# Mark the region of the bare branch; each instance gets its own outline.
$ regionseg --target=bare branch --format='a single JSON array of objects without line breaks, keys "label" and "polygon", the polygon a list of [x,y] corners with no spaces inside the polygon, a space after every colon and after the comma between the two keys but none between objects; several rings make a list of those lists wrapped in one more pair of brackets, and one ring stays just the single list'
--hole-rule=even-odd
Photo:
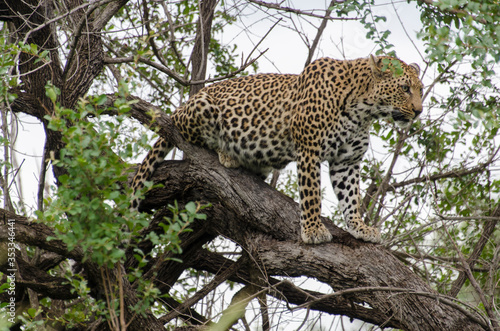
[{"label": "bare branch", "polygon": [[140,56],[135,57],[135,56],[115,58],[104,57],[104,63],[108,64],[129,63],[138,61],[142,63],[147,64],[162,72],[166,74],[172,78],[180,84],[184,86],[189,86],[189,82],[185,80],[181,77],[174,71],[169,69],[161,64],[155,62]]},{"label": "bare branch", "polygon": [[[160,53],[153,38],[154,34],[149,23],[149,14],[148,5],[147,1],[143,1],[143,6],[144,18],[146,29],[148,33],[147,39],[149,44],[150,45],[154,55],[160,62],[163,66],[165,68],[169,67],[168,66],[168,65],[164,58]],[[177,80],[179,83],[179,80],[178,80],[171,75],[174,74],[178,77],[183,80],[180,76],[173,72],[170,73],[172,74],[167,74]],[[169,14],[167,14],[167,17],[169,17]],[[173,36],[173,31],[171,31],[171,32]],[[186,87],[187,85],[182,84]],[[173,29],[173,27],[170,28]]]},{"label": "bare branch", "polygon": [[216,275],[213,280],[199,291],[198,291],[191,297],[186,300],[181,304],[173,311],[161,317],[160,320],[162,323],[166,323],[171,320],[177,317],[187,309],[195,304],[218,286],[225,281],[235,273],[247,260],[245,257],[240,257],[237,262],[233,264],[223,272]]},{"label": "bare branch", "polygon": [[440,302],[442,302],[460,311],[466,315],[471,319],[482,325],[484,328],[489,328],[488,322],[484,319],[478,318],[479,314],[472,314],[460,305],[466,305],[468,309],[474,310],[474,308],[452,297],[443,295],[437,293],[421,292],[410,290],[406,288],[382,287],[360,287],[337,291],[333,293],[322,296],[304,304],[294,307],[294,310],[310,306],[312,304],[337,296],[344,296],[352,293],[365,292],[377,292],[381,291],[394,292],[401,294],[408,294],[417,295],[433,298]]},{"label": "bare branch", "polygon": [[89,18],[95,10],[101,6],[101,2],[98,2],[89,7],[84,16],[83,14],[80,21],[76,27],[69,47],[70,51],[67,58],[66,64],[63,70],[62,79],[63,84],[66,82],[69,71],[73,63],[73,60],[77,51],[77,45],[79,41],[83,31],[84,27],[89,25]]},{"label": "bare branch", "polygon": [[[484,225],[481,235],[472,252],[466,261],[462,261],[462,264],[466,264],[468,269],[472,269],[476,263],[483,250],[493,233],[495,229],[496,225],[500,220],[500,209],[498,205],[497,207],[491,216],[497,219],[487,221]],[[468,276],[465,270],[461,270],[457,279],[453,283],[449,294],[454,297],[457,296],[465,281]]]},{"label": "bare branch", "polygon": [[[404,143],[407,137],[407,131],[404,131],[398,135],[398,140],[394,150],[392,158],[391,163],[384,177],[378,187],[378,189],[373,196],[366,194],[363,200],[370,199],[379,199],[378,210],[374,216],[374,209],[377,204],[372,204],[371,208],[367,213],[367,217],[373,217],[372,221],[376,226],[379,222],[378,218],[380,214],[381,208],[383,208],[383,204],[382,202],[385,196],[388,191],[389,182],[392,178],[393,170],[396,164],[398,158],[401,151],[404,146]],[[369,203],[367,201],[363,201],[363,205],[367,205]]]},{"label": "bare branch", "polygon": [[86,3],[80,5],[73,8],[67,12],[51,19],[50,19],[34,28],[33,27],[30,31],[28,35],[27,33],[25,40],[24,41],[25,43],[29,35],[30,34],[37,31],[49,26],[53,23],[54,23],[71,15],[79,11],[80,10],[90,6],[89,13],[90,11],[89,16],[92,11],[93,11],[98,7],[105,4],[112,2],[117,0],[100,0],[94,3],[90,2]]},{"label": "bare branch", "polygon": [[309,49],[308,56],[306,60],[305,65],[306,66],[311,62],[320,39],[327,24],[330,19],[330,15],[332,11],[334,4],[338,1],[336,0],[332,0],[327,10],[319,28],[318,28],[316,36],[310,48]]},{"label": "bare branch", "polygon": [[[256,5],[271,9],[279,10],[280,11],[287,12],[303,16],[307,16],[324,19],[333,20],[358,20],[361,18],[334,17],[330,17],[329,14],[321,15],[314,14],[310,11],[306,11],[293,8],[289,7],[280,6],[279,4],[271,3],[266,2],[257,0],[247,0]],[[331,9],[329,9],[326,11],[331,13]],[[332,1],[333,4],[338,1]]]},{"label": "bare branch", "polygon": [[391,183],[387,189],[389,191],[393,191],[397,188],[404,187],[408,185],[425,182],[432,181],[436,181],[440,179],[449,178],[457,178],[484,171],[490,165],[494,162],[496,154],[498,153],[499,149],[497,149],[489,158],[488,160],[482,163],[470,168],[452,170],[445,172],[434,174],[429,176],[425,176],[413,178],[405,181]]},{"label": "bare branch", "polygon": [[472,286],[475,290],[478,295],[491,322],[492,327],[488,327],[492,330],[496,330],[500,329],[500,325],[499,325],[491,306],[485,296],[483,291],[472,273],[470,267],[462,253],[462,252],[458,247],[456,241],[452,237],[447,228],[443,222],[443,227],[445,230],[448,237],[453,244],[456,252],[461,261],[461,265],[464,271]]},{"label": "bare branch", "polygon": [[184,86],[189,86],[193,85],[210,83],[223,80],[234,77],[240,73],[245,70],[259,59],[266,51],[260,53],[257,57],[253,59],[249,59],[244,63],[236,70],[231,72],[226,75],[196,81],[192,80],[186,81],[183,77],[179,76],[176,72],[160,64],[150,60],[141,56],[135,56],[115,58],[111,58],[107,57],[104,59],[104,63],[109,64],[140,62],[149,65],[162,72],[166,74],[172,78],[180,84]]}]

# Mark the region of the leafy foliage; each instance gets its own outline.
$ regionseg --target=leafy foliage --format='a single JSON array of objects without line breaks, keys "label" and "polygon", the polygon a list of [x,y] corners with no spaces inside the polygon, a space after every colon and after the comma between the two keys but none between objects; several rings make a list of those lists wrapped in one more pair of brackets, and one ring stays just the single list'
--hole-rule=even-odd
[{"label": "leafy foliage", "polygon": [[63,240],[70,251],[79,245],[95,263],[111,267],[123,259],[124,251],[123,243],[130,241],[133,235],[137,235],[138,230],[148,225],[148,219],[143,215],[139,215],[130,211],[130,189],[122,189],[122,183],[126,183],[130,167],[121,160],[130,158],[134,155],[133,141],[121,141],[120,132],[130,103],[120,99],[114,105],[119,114],[114,120],[104,121],[91,121],[86,118],[101,116],[103,110],[98,109],[106,100],[106,96],[102,95],[91,100],[81,100],[76,110],[61,108],[57,102],[59,91],[55,86],[47,86],[47,95],[54,103],[54,116],[48,117],[50,129],[61,133],[65,146],[58,157],[54,155],[53,166],[64,168],[66,174],[58,177],[59,183],[56,196],[51,202],[48,210],[38,215],[40,219],[54,225],[58,239]]},{"label": "leafy foliage", "polygon": [[[129,270],[128,280],[135,283],[143,297],[133,309],[138,313],[151,309],[160,293],[153,285],[151,281],[142,280],[142,269],[152,257],[167,253],[181,253],[179,234],[189,231],[189,225],[196,219],[205,219],[205,215],[198,213],[204,207],[193,203],[188,203],[183,210],[176,206],[171,206],[172,217],[159,224],[165,233],[150,232],[145,239],[149,240],[156,249],[149,253],[135,247],[134,238],[142,237],[139,231],[149,225],[149,216],[130,210],[130,202],[131,190],[125,185],[130,171],[130,165],[122,161],[132,158],[137,151],[137,142],[135,138],[123,138],[121,133],[126,126],[127,115],[131,102],[126,100],[127,88],[123,83],[120,87],[121,98],[116,101],[111,109],[101,107],[108,99],[104,95],[81,101],[75,110],[66,109],[60,106],[57,101],[60,93],[56,87],[48,84],[46,92],[54,104],[54,116],[47,117],[50,129],[61,133],[65,147],[61,150],[60,157],[53,156],[53,165],[64,169],[67,174],[59,176],[55,195],[48,204],[48,210],[36,212],[40,220],[54,227],[57,239],[62,240],[70,251],[77,247],[84,251],[84,260],[92,261],[102,267],[104,271],[125,263],[125,250],[133,247],[138,266]],[[88,297],[85,301],[70,310],[59,322],[71,326],[84,321],[94,312],[108,319],[112,315],[111,310],[119,310],[119,295],[111,293],[107,296],[107,307],[104,301],[92,299],[86,279],[68,269],[64,275],[80,297]],[[105,111],[115,111],[119,114],[107,120],[101,119]],[[36,314],[25,318],[25,322],[33,327],[41,323],[32,321]],[[80,310],[86,305],[101,308]],[[96,122],[91,118],[101,118]]]}]

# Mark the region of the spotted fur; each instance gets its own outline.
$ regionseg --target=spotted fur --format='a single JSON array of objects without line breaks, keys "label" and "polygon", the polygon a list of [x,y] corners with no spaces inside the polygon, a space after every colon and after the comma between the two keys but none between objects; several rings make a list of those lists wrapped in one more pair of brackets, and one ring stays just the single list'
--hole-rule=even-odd
[{"label": "spotted fur", "polygon": [[[320,220],[321,203],[320,166],[321,161],[328,161],[330,177],[349,231],[354,237],[372,242],[380,242],[380,231],[363,223],[359,209],[360,196],[359,185],[360,163],[369,145],[369,128],[374,119],[391,118],[400,126],[405,127],[422,112],[422,84],[419,78],[419,67],[414,64],[408,65],[400,61],[404,74],[396,76],[384,66],[384,57],[371,57],[353,60],[319,59],[308,65],[300,75],[282,74],[262,74],[223,81],[204,88],[171,116],[173,122],[184,138],[192,143],[214,150],[218,153],[221,164],[229,168],[244,167],[264,178],[274,169],[281,169],[293,161],[297,161],[301,214],[301,238],[305,243],[314,244],[331,241],[332,236]],[[155,167],[173,147],[160,138],[145,159],[133,180],[132,186],[136,192],[151,175]],[[133,199],[132,208],[138,208],[139,200]]]}]

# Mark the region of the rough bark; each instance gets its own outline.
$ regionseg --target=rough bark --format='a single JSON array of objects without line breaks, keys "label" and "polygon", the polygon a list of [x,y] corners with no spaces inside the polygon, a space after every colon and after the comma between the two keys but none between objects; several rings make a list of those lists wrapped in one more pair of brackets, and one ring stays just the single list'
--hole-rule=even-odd
[{"label": "rough bark", "polygon": [[[158,284],[168,284],[162,290],[165,294],[182,270],[188,267],[220,273],[234,264],[202,249],[200,244],[218,235],[222,235],[241,246],[255,264],[238,270],[229,277],[244,284],[252,282],[248,270],[260,269],[265,271],[262,276],[267,284],[266,290],[269,294],[310,308],[360,319],[382,326],[390,326],[408,330],[478,330],[487,329],[487,325],[481,316],[456,304],[452,298],[440,295],[433,290],[383,246],[357,241],[330,221],[324,220],[334,237],[333,243],[318,245],[304,245],[299,240],[299,207],[292,199],[276,191],[256,177],[240,169],[227,169],[221,166],[214,154],[183,142],[173,128],[169,127],[170,118],[161,116],[157,122],[163,126],[166,137],[176,142],[188,155],[188,160],[164,162],[155,173],[154,181],[165,184],[164,188],[150,191],[141,208],[160,208],[176,199],[180,204],[192,200],[212,203],[213,207],[206,210],[208,220],[195,224],[195,231],[184,238],[186,245],[192,247],[183,264],[169,265],[160,261],[151,261],[152,265],[159,265]],[[64,247],[56,241],[45,242],[41,239],[52,231],[44,225],[33,223],[18,218],[18,241],[39,247],[79,260],[79,252],[65,252]],[[279,282],[272,276],[308,276],[329,285],[336,292],[332,295],[311,292],[301,297],[297,288],[287,282]],[[146,328],[157,321],[144,319],[133,327]],[[133,288],[126,287],[128,295],[133,298]],[[7,234],[0,230],[0,240],[5,240]],[[92,271],[93,266],[85,265],[86,269]],[[3,213],[7,218],[13,215]]]},{"label": "rough bark", "polygon": [[[191,55],[192,69],[192,75],[191,79],[194,81],[204,81],[206,74],[209,46],[211,35],[212,23],[214,15],[214,11],[218,0],[201,0],[199,5],[200,9],[200,18],[198,23],[195,44]],[[191,86],[190,91],[190,96],[195,94],[204,87],[204,84],[196,84]]]},{"label": "rough bark", "polygon": [[[95,8],[90,6],[88,11],[80,10],[73,11],[69,18],[74,24],[74,33],[72,37],[67,62],[63,64],[58,53],[59,46],[54,24],[46,22],[54,18],[52,2],[48,0],[38,1],[39,0],[12,1],[2,0],[0,4],[0,20],[12,22],[19,40],[25,39],[27,44],[37,45],[39,53],[48,51],[48,62],[42,61],[37,61],[37,56],[23,52],[20,56],[17,71],[21,76],[22,88],[14,92],[19,95],[11,106],[11,110],[24,112],[34,116],[43,123],[47,141],[47,149],[58,155],[60,150],[63,146],[60,133],[47,128],[45,116],[52,115],[53,107],[52,102],[45,94],[45,86],[49,82],[60,89],[61,94],[58,100],[63,107],[72,108],[81,96],[86,94],[95,78],[102,72],[104,56],[101,37],[98,33],[117,10],[119,10],[128,0],[121,0],[110,3],[102,11],[99,16],[94,15]],[[75,8],[83,2],[79,0],[67,0],[66,4],[67,8]],[[52,167],[56,178],[64,172],[60,167]]]},{"label": "rough bark", "polygon": [[323,220],[334,236],[333,243],[311,246],[299,242],[299,207],[294,201],[243,170],[223,168],[214,154],[184,143],[169,125],[169,117],[162,117],[158,121],[170,133],[167,137],[176,142],[188,155],[189,161],[165,162],[155,173],[154,181],[162,183],[165,187],[151,192],[143,203],[144,208],[155,208],[176,200],[182,202],[194,200],[208,201],[215,205],[208,212],[210,225],[208,230],[216,234],[221,234],[242,246],[244,250],[251,253],[253,258],[269,276],[306,276],[318,279],[340,292],[350,290],[343,297],[351,301],[355,309],[348,316],[364,319],[355,312],[367,304],[379,317],[375,324],[387,326],[395,326],[408,330],[480,330],[487,326],[481,316],[472,312],[467,314],[455,304],[452,298],[439,295],[381,245],[366,243],[356,240],[327,220]]}]

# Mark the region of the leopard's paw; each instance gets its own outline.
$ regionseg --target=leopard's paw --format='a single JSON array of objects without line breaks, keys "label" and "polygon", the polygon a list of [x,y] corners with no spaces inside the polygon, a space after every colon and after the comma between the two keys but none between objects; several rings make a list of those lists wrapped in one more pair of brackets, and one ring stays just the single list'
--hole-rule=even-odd
[{"label": "leopard's paw", "polygon": [[304,243],[309,244],[318,244],[327,242],[331,242],[332,236],[328,229],[318,220],[318,225],[307,228],[301,227],[301,237]]},{"label": "leopard's paw", "polygon": [[380,243],[381,241],[381,237],[380,232],[377,228],[368,226],[364,223],[360,223],[357,227],[349,226],[347,231],[353,236],[357,239],[361,239],[368,242],[376,243]]},{"label": "leopard's paw", "polygon": [[222,165],[227,168],[236,168],[240,167],[240,165],[238,161],[234,159],[224,152],[222,151],[218,151],[219,160]]}]

